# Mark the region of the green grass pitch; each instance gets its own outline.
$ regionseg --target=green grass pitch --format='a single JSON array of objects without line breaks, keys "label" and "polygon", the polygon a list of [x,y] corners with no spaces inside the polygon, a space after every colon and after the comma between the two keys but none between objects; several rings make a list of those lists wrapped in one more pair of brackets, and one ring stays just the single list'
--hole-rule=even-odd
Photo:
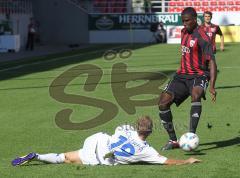
[{"label": "green grass pitch", "polygon": [[[224,52],[218,51],[216,58],[219,71],[216,86],[218,94],[216,103],[211,103],[209,91],[207,95],[207,100],[203,102],[203,110],[197,133],[200,138],[200,145],[197,152],[185,152],[181,150],[176,150],[161,152],[159,148],[167,142],[167,135],[160,125],[157,105],[136,107],[136,113],[129,114],[119,104],[114,96],[111,84],[113,65],[120,63],[127,65],[127,72],[148,72],[163,73],[170,77],[179,66],[180,56],[179,45],[152,45],[148,46],[140,45],[124,46],[96,45],[87,49],[74,51],[62,54],[4,63],[0,63],[0,94],[1,98],[0,127],[0,177],[4,178],[13,177],[86,177],[91,178],[102,177],[167,177],[171,178],[204,177],[210,177],[215,178],[224,177],[228,178],[239,177],[240,143],[239,101],[240,95],[240,59],[239,54],[240,46],[239,42],[234,44],[228,43]],[[170,158],[185,159],[191,156],[201,159],[202,163],[192,165],[172,166],[150,165],[132,165],[108,167],[102,166],[54,165],[32,162],[28,165],[19,167],[11,167],[11,159],[32,152],[46,153],[53,152],[60,153],[79,149],[82,145],[85,138],[94,133],[102,131],[112,134],[116,126],[123,123],[134,123],[135,119],[144,114],[152,117],[154,121],[154,131],[147,141],[162,154]],[[77,96],[86,96],[110,102],[118,109],[113,119],[96,127],[83,130],[64,130],[55,123],[55,116],[60,110],[68,108],[73,110],[71,117],[72,123],[78,123],[89,120],[101,113],[100,109],[89,106],[57,101],[51,97],[49,92],[52,82],[60,75],[76,66],[80,66],[85,64],[89,64],[99,67],[103,73],[99,83],[93,91],[87,91],[83,89],[88,75],[83,74],[73,79],[65,88],[65,92]],[[176,130],[178,137],[188,130],[190,104],[190,100],[186,100],[178,109],[174,105],[172,108]],[[113,47],[124,48],[132,48],[132,56],[127,59],[117,58],[108,62],[102,58],[103,52]],[[152,93],[130,97],[136,100],[155,98],[159,96]],[[144,84],[144,80],[138,79],[127,83],[126,87],[131,88]],[[163,80],[153,77],[151,81],[160,83],[159,89],[164,87]],[[124,69],[118,68],[119,75],[124,75]],[[75,75],[74,71],[65,78]],[[212,125],[211,129],[207,128],[208,124]],[[120,81],[115,83],[118,87]]]}]

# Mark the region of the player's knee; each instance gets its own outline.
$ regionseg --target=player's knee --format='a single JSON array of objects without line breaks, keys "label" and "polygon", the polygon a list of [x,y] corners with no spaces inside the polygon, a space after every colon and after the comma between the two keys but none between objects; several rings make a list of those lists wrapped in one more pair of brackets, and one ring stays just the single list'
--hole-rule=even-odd
[{"label": "player's knee", "polygon": [[170,106],[172,102],[172,101],[173,96],[172,98],[171,94],[166,93],[162,93],[159,100],[158,104],[159,108],[159,110],[164,110],[169,109]]},{"label": "player's knee", "polygon": [[164,102],[161,100],[159,100],[158,107],[159,105],[159,110],[163,110],[168,109],[168,104]]},{"label": "player's knee", "polygon": [[67,153],[64,153],[65,159],[64,158],[64,163],[70,163]]},{"label": "player's knee", "polygon": [[201,101],[201,97],[203,97],[199,94],[192,94],[192,102],[200,102]]},{"label": "player's knee", "polygon": [[68,163],[75,163],[75,159],[73,154],[71,152],[69,153],[64,153],[65,159],[65,161],[63,162]]},{"label": "player's knee", "polygon": [[64,153],[65,157],[65,161],[63,162],[68,163],[73,163],[82,164],[82,161],[79,156],[79,152],[77,151],[74,151],[70,152]]}]

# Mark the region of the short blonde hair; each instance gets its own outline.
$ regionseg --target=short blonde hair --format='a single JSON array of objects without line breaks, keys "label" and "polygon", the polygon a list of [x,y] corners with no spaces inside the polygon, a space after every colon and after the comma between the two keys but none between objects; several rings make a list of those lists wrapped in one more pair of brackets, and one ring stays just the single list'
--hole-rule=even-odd
[{"label": "short blonde hair", "polygon": [[137,121],[136,126],[137,131],[139,135],[143,135],[147,137],[148,136],[152,133],[153,124],[152,119],[148,116],[144,116],[140,117]]}]

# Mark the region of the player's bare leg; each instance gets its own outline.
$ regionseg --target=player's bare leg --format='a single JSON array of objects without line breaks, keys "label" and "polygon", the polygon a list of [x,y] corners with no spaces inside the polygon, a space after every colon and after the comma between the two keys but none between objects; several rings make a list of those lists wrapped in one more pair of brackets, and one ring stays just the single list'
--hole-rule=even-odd
[{"label": "player's bare leg", "polygon": [[71,163],[82,164],[82,161],[80,157],[79,156],[79,151],[74,151],[70,152],[64,153],[65,157],[65,159],[64,163]]},{"label": "player's bare leg", "polygon": [[23,165],[32,161],[38,161],[46,163],[55,164],[67,163],[71,163],[82,164],[82,162],[79,156],[79,151],[71,151],[73,152],[61,153],[60,154],[54,153],[42,154],[34,153],[30,153],[27,155],[20,157],[15,158],[12,162],[12,165],[15,166]]}]

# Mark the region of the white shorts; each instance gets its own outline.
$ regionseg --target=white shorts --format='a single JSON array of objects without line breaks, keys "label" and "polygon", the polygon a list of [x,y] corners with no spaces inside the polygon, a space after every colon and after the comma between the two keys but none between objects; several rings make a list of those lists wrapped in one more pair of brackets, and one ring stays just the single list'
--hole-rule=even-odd
[{"label": "white shorts", "polygon": [[105,154],[109,153],[109,149],[108,144],[109,144],[110,136],[101,132],[97,133],[88,137],[84,142],[83,149],[82,147],[79,151],[79,157],[83,164],[88,165],[94,165],[103,164],[107,165],[111,164],[107,162],[103,158]]}]

